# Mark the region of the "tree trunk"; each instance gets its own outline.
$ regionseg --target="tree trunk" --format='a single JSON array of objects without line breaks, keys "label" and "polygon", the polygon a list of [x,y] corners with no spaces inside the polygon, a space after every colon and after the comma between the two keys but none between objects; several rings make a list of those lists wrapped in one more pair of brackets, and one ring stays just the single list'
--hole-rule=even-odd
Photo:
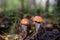
[{"label": "tree trunk", "polygon": [[21,0],[21,10],[23,13],[24,7],[24,0]]}]

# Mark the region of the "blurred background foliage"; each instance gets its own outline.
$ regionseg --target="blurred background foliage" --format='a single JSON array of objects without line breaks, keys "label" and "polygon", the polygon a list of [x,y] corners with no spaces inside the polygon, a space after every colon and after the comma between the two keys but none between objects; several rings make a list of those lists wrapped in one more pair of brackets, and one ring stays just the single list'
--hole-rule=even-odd
[{"label": "blurred background foliage", "polygon": [[[60,16],[60,2],[59,4],[60,0],[56,1],[57,2],[53,5],[49,4],[49,1],[51,0],[48,0],[46,3],[46,0],[40,0],[40,3],[39,1],[38,3],[39,0],[0,0],[1,1],[0,4],[0,10],[1,14],[3,11],[5,14],[11,16],[9,15],[13,15],[15,18],[16,14],[19,15],[29,14],[36,15],[41,15],[45,14],[44,17],[45,15],[47,19],[49,15],[50,16],[52,17],[50,18],[55,18],[53,19],[58,18],[59,20]],[[52,2],[52,4],[53,4],[53,3]]]}]

